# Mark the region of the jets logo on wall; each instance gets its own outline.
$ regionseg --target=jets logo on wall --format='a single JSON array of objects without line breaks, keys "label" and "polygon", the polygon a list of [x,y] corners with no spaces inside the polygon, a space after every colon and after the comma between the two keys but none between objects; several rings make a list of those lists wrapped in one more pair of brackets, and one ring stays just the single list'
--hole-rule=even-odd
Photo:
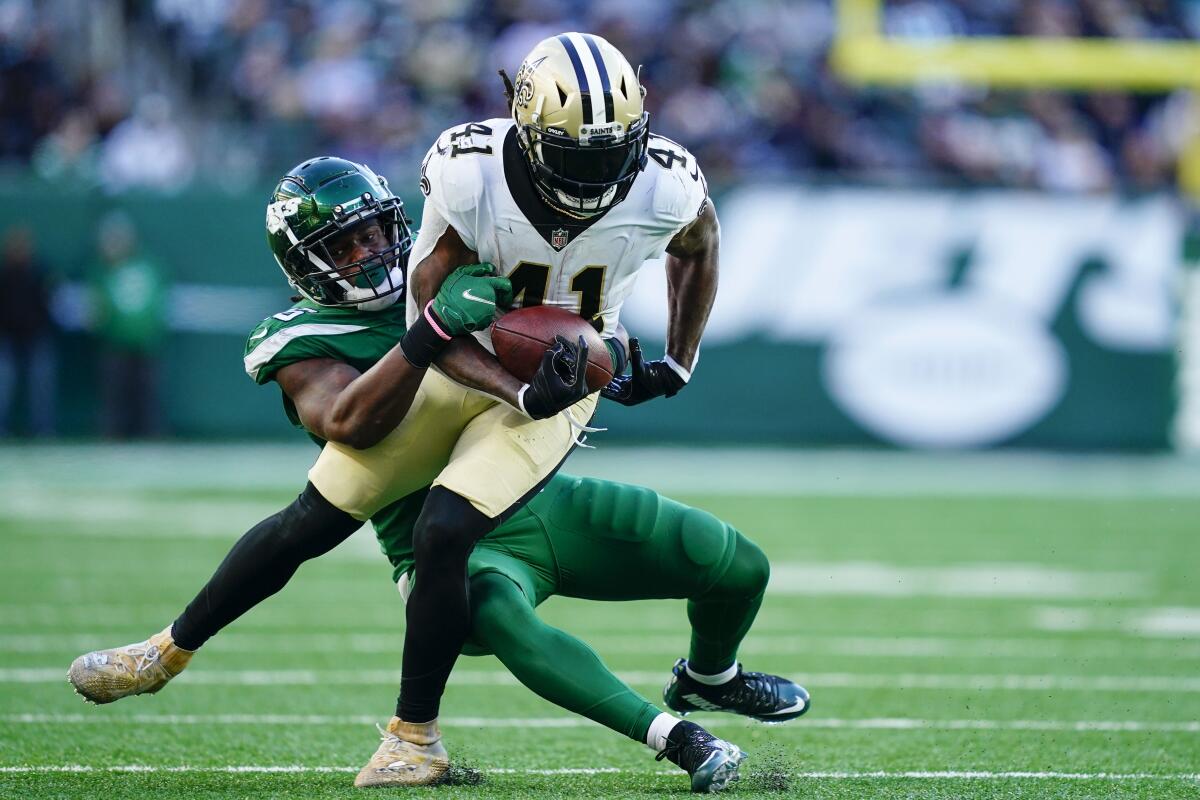
[{"label": "jets logo on wall", "polygon": [[[705,333],[705,345],[764,336],[799,347],[787,368],[798,384],[818,384],[838,417],[796,431],[825,442],[842,418],[873,438],[909,447],[962,448],[1015,444],[1022,446],[1167,446],[1169,410],[1154,418],[1149,409],[1167,407],[1178,336],[1175,290],[1185,218],[1167,195],[1128,200],[1098,196],[1051,196],[1018,192],[945,193],[757,186],[741,188],[724,199],[721,214],[730,233],[721,243],[722,259],[733,265]],[[632,330],[662,330],[666,322],[666,274],[647,270],[621,311],[622,321]],[[781,291],[777,266],[799,240],[810,256],[789,273],[786,291]],[[1097,387],[1126,386],[1135,362],[1145,380],[1119,394]],[[735,223],[754,219],[754,227]]]},{"label": "jets logo on wall", "polygon": [[559,228],[551,231],[550,244],[557,251],[567,246],[569,235],[565,229]]}]

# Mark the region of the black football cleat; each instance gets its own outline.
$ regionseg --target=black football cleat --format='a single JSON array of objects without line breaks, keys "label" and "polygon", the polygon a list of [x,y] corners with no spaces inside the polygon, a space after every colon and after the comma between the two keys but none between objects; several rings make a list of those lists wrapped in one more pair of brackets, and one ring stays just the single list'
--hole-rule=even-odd
[{"label": "black football cleat", "polygon": [[747,755],[737,746],[713,736],[697,724],[681,720],[668,734],[666,747],[656,756],[656,760],[668,759],[690,775],[692,791],[698,793],[712,793],[724,790],[729,784],[738,780],[738,768]]},{"label": "black football cleat", "polygon": [[683,715],[697,711],[728,712],[750,717],[767,723],[782,723],[803,715],[810,707],[809,694],[803,687],[782,677],[763,673],[743,671],[739,663],[737,675],[728,682],[715,686],[707,685],[693,679],[686,671],[686,659],[679,659],[673,667],[673,676],[664,689],[664,701],[669,708]]}]

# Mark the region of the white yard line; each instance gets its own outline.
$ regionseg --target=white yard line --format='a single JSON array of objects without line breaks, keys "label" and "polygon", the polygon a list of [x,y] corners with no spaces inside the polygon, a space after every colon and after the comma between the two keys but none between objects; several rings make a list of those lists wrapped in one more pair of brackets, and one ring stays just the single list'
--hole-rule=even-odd
[{"label": "white yard line", "polygon": [[[566,465],[567,472],[643,484],[662,491],[696,496],[708,494],[902,496],[910,494],[1111,497],[1200,497],[1200,459],[1166,455],[1083,455],[1012,451],[972,453],[920,453],[859,450],[760,448],[633,447],[616,445],[602,436],[594,439],[599,449],[577,452]],[[259,443],[232,445],[170,444],[0,446],[0,482],[15,486],[67,486],[75,488],[148,488],[277,489],[294,493],[300,489],[318,450],[298,438],[291,444]]]},{"label": "white yard line", "polygon": [[1128,598],[1148,593],[1149,576],[1134,572],[1073,570],[1021,563],[973,563],[931,566],[906,566],[870,561],[849,561],[828,563],[772,561],[769,590],[777,594],[809,596],[939,597],[1054,598]]},{"label": "white yard line", "polygon": [[1053,720],[989,720],[985,719],[941,720],[897,718],[863,719],[818,718],[803,721],[800,726],[833,729],[878,730],[985,730],[1014,731],[1079,732],[1137,732],[1200,733],[1200,722],[1157,722],[1126,720],[1083,720],[1075,721]]},{"label": "white yard line", "polygon": [[[795,724],[795,728],[870,730],[949,730],[1076,732],[1111,732],[1200,733],[1200,721],[1166,722],[1135,720],[1027,720],[878,718],[852,719],[811,717]],[[0,715],[0,722],[11,724],[58,725],[68,724],[139,725],[282,725],[293,726],[370,725],[380,721],[379,717],[368,715],[188,714],[147,714],[115,715],[100,713],[56,714],[26,713]],[[598,724],[582,717],[568,716],[529,718],[479,717],[451,717],[442,717],[439,723],[448,728],[517,728],[521,729],[594,727]],[[755,726],[755,721],[734,717],[710,717],[705,720],[706,727]]]},{"label": "white yard line", "polygon": [[1117,632],[1151,638],[1160,638],[1176,640],[1187,638],[1193,639],[1200,638],[1200,607],[1159,607],[1141,608],[1062,606],[1045,606],[1032,609],[1032,624],[1035,629],[1056,632]]},{"label": "white yard line", "polygon": [[[826,655],[891,658],[981,658],[1053,659],[1174,660],[1200,660],[1200,642],[1164,641],[1134,641],[1114,633],[1098,639],[1061,638],[1049,636],[1029,637],[996,637],[980,632],[951,636],[902,636],[885,633],[848,636],[822,636],[754,631],[739,648],[740,654],[809,656]],[[661,632],[615,635],[587,635],[587,642],[604,653],[639,654],[683,654],[688,646],[688,629],[681,629],[672,636]],[[0,635],[0,649],[5,638]]]},{"label": "white yard line", "polygon": [[[791,773],[788,777],[813,780],[913,779],[922,780],[954,779],[965,780],[1073,780],[1134,781],[1156,780],[1169,781],[1200,781],[1200,773],[1105,773],[1036,771],[819,771]],[[0,774],[97,773],[200,773],[233,774],[291,774],[356,773],[361,767],[352,766],[264,765],[188,766],[123,765],[99,766],[70,764],[66,765],[38,765],[0,766]],[[588,775],[611,774],[681,776],[680,771],[626,769],[603,767],[545,769],[484,769],[487,774],[552,776],[559,775]]]},{"label": "white yard line", "polygon": [[[1127,571],[1071,570],[1017,562],[912,566],[870,561],[804,562],[777,560],[772,563],[768,593],[776,596],[904,598],[979,598],[1046,601],[1117,598],[1128,601],[1149,594],[1151,575]],[[71,615],[76,609],[50,603],[0,604],[0,624],[20,624],[35,615],[52,623],[57,620],[79,618]],[[119,529],[121,537],[158,540],[172,536],[218,536],[223,524],[232,543],[239,528],[230,527],[222,517],[216,529],[203,534],[200,527],[185,528],[163,525],[150,529],[141,528]],[[378,564],[375,574],[382,586],[386,564],[373,537],[364,529],[350,538],[351,545],[334,550],[340,557]],[[1161,635],[1182,635],[1188,631],[1179,621],[1187,609],[1148,609],[1159,613]],[[123,617],[120,604],[85,608],[82,613],[88,618]],[[1044,617],[1059,607],[1040,608],[1033,623],[1042,630],[1048,627]],[[196,526],[200,526],[204,517],[180,512]],[[1192,632],[1200,634],[1200,623],[1189,617]],[[1090,612],[1083,608],[1078,613],[1084,616]],[[91,536],[99,529],[88,527]]]},{"label": "white yard line", "polygon": [[[228,498],[219,501],[154,496],[138,492],[103,493],[94,491],[66,493],[41,486],[14,483],[0,486],[0,518],[30,522],[30,532],[44,533],[49,528],[57,535],[158,540],[204,538],[227,539],[231,544],[251,525],[281,509],[287,503]],[[71,524],[68,530],[59,530],[55,523]]]},{"label": "white yard line", "polygon": [[[809,673],[793,670],[788,672],[809,688],[933,689],[975,691],[1034,691],[1057,690],[1134,692],[1200,692],[1200,677],[1180,676],[1116,676],[1037,674],[1022,674],[846,673]],[[399,684],[399,670],[211,670],[195,669],[179,679],[194,685],[237,685],[260,686],[310,685],[360,685]],[[19,684],[59,683],[66,679],[66,667],[0,668],[0,683]],[[451,684],[473,686],[510,686],[519,684],[511,674],[496,670],[457,670],[450,677]],[[628,683],[641,686],[661,685],[668,674],[663,671],[618,671],[616,675]]]},{"label": "white yard line", "polygon": [[[1139,661],[1200,660],[1200,641],[1137,641],[1121,638],[1088,639],[1045,637],[992,637],[985,634],[947,637],[876,635],[840,636],[817,636],[788,633],[755,632],[738,650],[744,655],[834,655],[888,658],[1009,658],[1038,660],[1067,658]],[[399,653],[403,645],[403,632],[398,630],[392,634],[352,633],[256,633],[224,632],[207,647],[214,653]],[[115,645],[119,641],[110,635],[72,633],[52,634],[0,633],[0,651],[15,653],[78,653]],[[673,635],[656,632],[617,635],[609,634],[588,635],[587,642],[605,654],[659,655],[677,657],[688,648],[687,630],[682,628]]]}]

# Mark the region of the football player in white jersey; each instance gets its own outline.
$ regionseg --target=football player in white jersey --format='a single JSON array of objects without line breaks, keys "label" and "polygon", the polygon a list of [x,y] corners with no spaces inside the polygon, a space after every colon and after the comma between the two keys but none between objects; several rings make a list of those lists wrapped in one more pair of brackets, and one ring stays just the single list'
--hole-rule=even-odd
[{"label": "football player in white jersey", "polygon": [[[513,282],[516,306],[553,305],[569,309],[592,321],[606,339],[616,335],[619,312],[645,261],[666,255],[670,309],[665,360],[642,364],[653,386],[640,385],[636,394],[629,379],[606,392],[630,404],[677,391],[688,381],[716,290],[719,225],[698,163],[681,145],[650,133],[637,74],[611,44],[592,34],[566,33],[544,40],[527,56],[510,88],[513,117],[472,123],[443,132],[422,163],[421,189],[427,198],[410,277],[421,300],[464,258],[496,264]],[[471,366],[445,356],[437,366],[467,385],[479,381]],[[411,304],[408,313],[414,319],[420,306]],[[477,338],[487,346],[486,332]]]},{"label": "football player in white jersey", "polygon": [[[414,322],[449,273],[461,265],[490,261],[512,282],[515,306],[549,304],[567,308],[592,321],[607,342],[617,376],[632,362],[632,374],[615,379],[602,394],[627,406],[676,393],[689,381],[717,287],[719,224],[698,164],[679,144],[650,134],[638,74],[616,48],[598,36],[571,32],[544,39],[528,55],[511,83],[505,78],[513,117],[468,123],[441,134],[422,164],[421,188],[426,198],[420,233],[410,261],[408,316]],[[486,333],[449,342],[435,363],[443,376],[494,399],[494,405],[466,420],[450,463],[437,477],[413,533],[417,583],[408,604],[401,691],[397,711],[405,739],[419,746],[438,739],[437,714],[445,683],[470,629],[466,568],[472,546],[536,492],[566,458],[596,405],[579,370],[544,371],[529,385],[506,372],[492,354]],[[406,442],[400,436],[365,451],[330,443],[310,472],[310,480],[332,504],[361,520],[412,490],[412,468],[402,455]],[[667,353],[662,360],[645,361],[634,339],[627,354],[617,317],[643,263],[665,254],[668,283]],[[588,356],[572,344],[559,343],[555,357],[580,365]],[[382,748],[379,783],[422,782],[420,774],[391,778]]]}]

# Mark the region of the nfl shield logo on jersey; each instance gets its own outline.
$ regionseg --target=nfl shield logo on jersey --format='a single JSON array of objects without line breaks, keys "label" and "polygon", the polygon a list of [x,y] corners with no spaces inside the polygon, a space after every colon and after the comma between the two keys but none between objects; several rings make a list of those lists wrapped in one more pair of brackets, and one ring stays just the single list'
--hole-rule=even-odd
[{"label": "nfl shield logo on jersey", "polygon": [[562,249],[568,242],[568,232],[562,228],[551,230],[550,244],[556,251]]}]

